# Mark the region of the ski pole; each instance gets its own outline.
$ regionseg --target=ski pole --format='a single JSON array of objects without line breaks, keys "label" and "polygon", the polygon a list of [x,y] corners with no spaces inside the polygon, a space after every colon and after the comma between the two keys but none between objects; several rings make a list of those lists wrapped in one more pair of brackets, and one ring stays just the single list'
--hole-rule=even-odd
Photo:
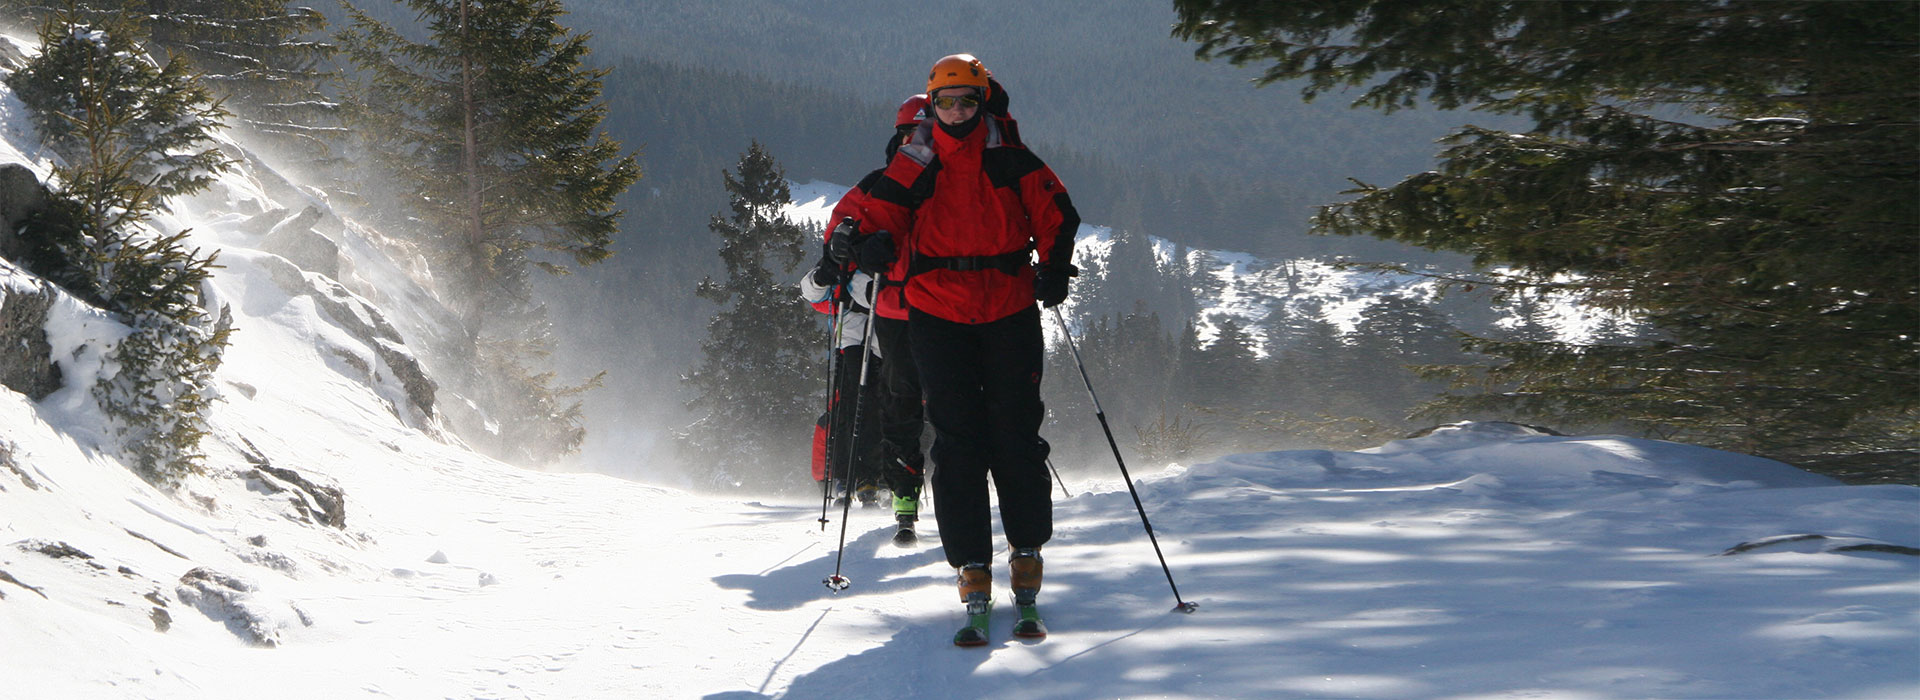
[{"label": "ski pole", "polygon": [[1065,497],[1072,498],[1071,494],[1064,485],[1064,481],[1049,457],[1045,460],[1049,469],[1053,474],[1055,480],[1059,485]]},{"label": "ski pole", "polygon": [[851,480],[854,458],[858,451],[870,363],[872,355],[874,326],[872,315],[872,296],[870,296],[864,335],[860,379],[854,402],[854,419],[846,461],[846,471],[849,483],[848,498],[844,505],[838,552],[836,556],[836,569],[832,575],[822,581],[825,586],[836,593],[849,587],[852,582],[841,574],[845,548],[845,539],[851,507],[853,492]]},{"label": "ski pole", "polygon": [[1125,480],[1131,496],[1171,588],[1176,601],[1175,612],[1190,613],[1197,609],[1197,603],[1182,600],[1169,567],[1159,546],[1146,512],[1125,464],[1104,412],[1101,407],[1068,326],[1057,305],[1053,309],[1056,320],[1060,326],[1095,408],[1096,415]]},{"label": "ski pole", "polygon": [[833,481],[831,470],[831,461],[835,439],[832,428],[834,424],[833,414],[837,407],[835,388],[840,367],[840,353],[838,348],[843,328],[840,317],[842,290],[836,289],[834,299],[830,306],[831,318],[829,336],[829,379],[827,387],[828,430],[823,461],[823,496],[821,516],[818,520],[822,533],[828,523],[827,512],[831,499],[831,492]]}]

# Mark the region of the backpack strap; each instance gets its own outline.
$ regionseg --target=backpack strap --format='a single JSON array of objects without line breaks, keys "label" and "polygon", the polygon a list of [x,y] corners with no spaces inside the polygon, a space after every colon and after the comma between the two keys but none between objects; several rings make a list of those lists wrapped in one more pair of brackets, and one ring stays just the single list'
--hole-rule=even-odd
[{"label": "backpack strap", "polygon": [[908,278],[938,269],[961,271],[996,270],[1011,276],[1018,276],[1022,270],[1030,266],[1032,245],[1020,249],[997,255],[983,256],[929,256],[915,255],[911,258],[907,274]]}]

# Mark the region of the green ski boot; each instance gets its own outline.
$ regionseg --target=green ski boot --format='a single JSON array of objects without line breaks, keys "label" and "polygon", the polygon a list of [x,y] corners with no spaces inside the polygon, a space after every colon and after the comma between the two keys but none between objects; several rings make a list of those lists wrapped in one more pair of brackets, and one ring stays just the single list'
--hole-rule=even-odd
[{"label": "green ski boot", "polygon": [[982,564],[971,564],[961,569],[958,580],[961,598],[966,607],[968,618],[967,624],[954,635],[955,646],[970,647],[985,646],[988,642],[989,620],[992,606],[991,595],[991,573],[987,566]]},{"label": "green ski boot", "polygon": [[1013,633],[1015,637],[1034,639],[1044,638],[1048,633],[1037,608],[1037,595],[1042,583],[1043,561],[1037,548],[1023,548],[1015,550],[1010,559],[1011,580],[1016,608],[1019,614]]},{"label": "green ski boot", "polygon": [[892,500],[898,528],[893,538],[894,545],[905,547],[915,546],[918,542],[917,533],[915,529],[918,518],[917,513],[918,498],[914,496],[896,496]]}]

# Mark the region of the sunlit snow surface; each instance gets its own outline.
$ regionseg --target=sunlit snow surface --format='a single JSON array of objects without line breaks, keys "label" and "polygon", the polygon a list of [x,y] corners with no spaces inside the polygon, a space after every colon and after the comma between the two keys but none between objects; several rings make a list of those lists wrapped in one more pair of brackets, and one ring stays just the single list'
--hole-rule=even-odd
[{"label": "sunlit snow surface", "polygon": [[[237,318],[209,449],[209,472],[175,495],[156,492],[99,449],[98,416],[75,387],[36,403],[0,390],[0,435],[18,468],[0,474],[0,697],[9,698],[1286,698],[1920,698],[1920,560],[1898,548],[1920,546],[1920,488],[1841,485],[1768,460],[1669,443],[1610,436],[1553,437],[1507,424],[1467,424],[1360,452],[1296,451],[1245,454],[1189,466],[1134,465],[1143,501],[1190,615],[1170,612],[1175,598],[1119,475],[1068,474],[1070,497],[1058,496],[1043,601],[1052,635],[1042,642],[1010,640],[1011,609],[1000,609],[986,649],[951,647],[961,611],[929,517],[921,547],[894,548],[888,513],[855,509],[840,569],[854,584],[837,595],[820,584],[835,569],[840,517],[822,530],[818,501],[726,500],[593,475],[539,473],[505,466],[431,436],[436,430],[396,410],[390,385],[354,370],[361,346],[309,301],[266,281],[279,258],[248,249],[221,208],[262,201],[256,181],[237,173],[162,226],[194,229],[197,244],[226,248],[215,283]],[[346,492],[346,528],[313,525],[253,470],[258,459]],[[101,371],[88,350],[116,332],[110,322],[62,300],[50,340],[80,386]],[[181,576],[202,566],[245,582],[228,609],[203,610],[180,600]],[[355,270],[398,300],[397,263],[349,240]],[[267,632],[273,648],[243,642],[235,610]],[[7,268],[0,284],[30,288],[34,278]],[[0,154],[31,159],[37,148],[10,141]],[[822,213],[838,194],[806,192]],[[390,318],[429,314],[387,307]]]}]

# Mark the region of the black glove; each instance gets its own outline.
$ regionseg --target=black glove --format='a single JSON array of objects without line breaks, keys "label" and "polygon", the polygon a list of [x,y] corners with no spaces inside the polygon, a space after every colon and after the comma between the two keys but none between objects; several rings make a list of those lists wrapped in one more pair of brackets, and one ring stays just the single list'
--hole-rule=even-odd
[{"label": "black glove", "polygon": [[868,236],[858,244],[856,254],[858,268],[872,274],[881,275],[895,261],[895,252],[890,232],[879,231]]},{"label": "black glove", "polygon": [[834,262],[830,257],[823,256],[812,273],[812,279],[815,284],[824,288],[831,288],[839,285],[843,282],[844,269],[842,264]]},{"label": "black glove", "polygon": [[852,218],[844,218],[831,232],[825,244],[825,253],[827,258],[838,264],[843,266],[852,260],[854,255],[853,237],[857,234],[857,226]]},{"label": "black glove", "polygon": [[1050,308],[1063,302],[1068,295],[1069,279],[1078,275],[1078,268],[1070,264],[1051,265],[1040,268],[1035,278],[1035,298],[1045,307]]}]

